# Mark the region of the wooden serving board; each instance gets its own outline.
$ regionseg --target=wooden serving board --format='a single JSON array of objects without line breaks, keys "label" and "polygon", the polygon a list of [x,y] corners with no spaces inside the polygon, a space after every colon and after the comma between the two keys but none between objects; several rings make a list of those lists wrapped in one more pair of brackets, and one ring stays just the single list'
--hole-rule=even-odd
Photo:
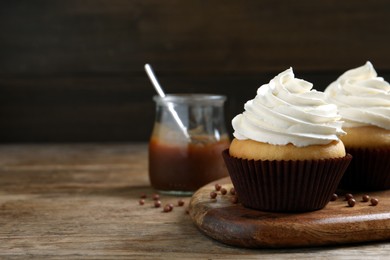
[{"label": "wooden serving board", "polygon": [[194,222],[203,233],[223,243],[235,246],[254,248],[271,247],[301,247],[331,245],[386,240],[390,241],[390,190],[378,192],[365,193],[379,200],[379,204],[371,207],[370,202],[362,202],[362,193],[352,193],[356,200],[355,207],[349,207],[341,193],[336,201],[330,203],[323,209],[317,211],[304,213],[273,213],[254,210],[243,207],[240,203],[235,204],[231,202],[232,194],[222,195],[219,191],[216,199],[210,199],[210,192],[215,190],[214,183],[219,183],[229,191],[232,186],[230,178],[224,178],[201,188],[192,196],[189,207],[189,213]]}]

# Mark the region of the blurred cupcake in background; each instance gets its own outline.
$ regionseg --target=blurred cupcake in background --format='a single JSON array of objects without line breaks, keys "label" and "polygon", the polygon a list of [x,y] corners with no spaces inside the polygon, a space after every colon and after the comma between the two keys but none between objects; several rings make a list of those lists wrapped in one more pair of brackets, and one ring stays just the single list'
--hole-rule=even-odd
[{"label": "blurred cupcake in background", "polygon": [[325,93],[329,102],[336,104],[343,121],[343,129],[347,134],[341,137],[347,151],[354,157],[344,176],[340,184],[340,188],[361,191],[368,191],[390,189],[390,84],[381,77],[378,77],[373,65],[369,62],[364,65],[354,69],[348,70],[326,88]]}]

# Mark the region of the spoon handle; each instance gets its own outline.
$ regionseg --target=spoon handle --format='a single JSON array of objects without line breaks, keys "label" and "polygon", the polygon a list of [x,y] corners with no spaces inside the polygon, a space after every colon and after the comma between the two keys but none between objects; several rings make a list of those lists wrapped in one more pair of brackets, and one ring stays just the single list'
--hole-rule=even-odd
[{"label": "spoon handle", "polygon": [[[152,83],[159,96],[163,98],[166,96],[153,71],[152,67],[148,64],[144,64],[146,65],[144,66],[148,76]],[[175,121],[181,130],[181,131],[187,140],[191,140],[191,138],[189,134],[188,133],[187,129],[184,125],[179,116],[177,112],[176,112],[172,103],[166,103],[168,107],[168,109],[171,113]]]},{"label": "spoon handle", "polygon": [[164,92],[155,75],[152,68],[149,64],[145,64],[145,66],[144,66],[148,76],[151,81],[153,85],[160,97],[164,97],[166,96]]}]

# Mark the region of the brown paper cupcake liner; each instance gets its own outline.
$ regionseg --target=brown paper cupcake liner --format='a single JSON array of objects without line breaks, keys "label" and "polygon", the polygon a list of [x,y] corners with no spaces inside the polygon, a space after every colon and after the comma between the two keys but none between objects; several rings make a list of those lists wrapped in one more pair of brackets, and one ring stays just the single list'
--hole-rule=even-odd
[{"label": "brown paper cupcake liner", "polygon": [[232,182],[235,188],[240,202],[246,207],[264,211],[285,212],[301,212],[318,210],[326,206],[332,195],[336,190],[342,177],[352,158],[349,154],[342,158],[320,160],[278,161],[269,161],[240,159],[230,156],[228,150],[223,151],[223,157],[227,166]]},{"label": "brown paper cupcake liner", "polygon": [[352,155],[353,159],[346,171],[340,183],[339,188],[357,191],[373,191],[390,189],[390,147],[383,148],[346,148],[346,151]]}]

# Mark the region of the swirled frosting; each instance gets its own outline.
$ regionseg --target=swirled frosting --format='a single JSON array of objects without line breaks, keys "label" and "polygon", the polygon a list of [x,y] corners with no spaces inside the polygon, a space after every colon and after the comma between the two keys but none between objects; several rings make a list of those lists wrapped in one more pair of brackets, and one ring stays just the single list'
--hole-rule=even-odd
[{"label": "swirled frosting", "polygon": [[325,92],[329,101],[337,105],[345,127],[355,127],[371,125],[377,126],[385,129],[390,130],[390,84],[381,77],[378,77],[373,65],[369,61],[364,65],[354,69],[348,70],[326,88]]},{"label": "swirled frosting", "polygon": [[341,130],[342,123],[336,105],[327,103],[323,92],[312,90],[313,84],[304,80],[295,78],[292,68],[290,68],[276,76],[267,84],[262,85],[257,91],[256,97],[252,100],[247,101],[244,106],[244,112],[233,118],[232,123],[234,130],[234,137],[240,140],[249,139],[275,145],[285,145],[290,143],[299,147],[311,145],[327,144],[335,140],[339,140],[338,136],[345,133]]}]

